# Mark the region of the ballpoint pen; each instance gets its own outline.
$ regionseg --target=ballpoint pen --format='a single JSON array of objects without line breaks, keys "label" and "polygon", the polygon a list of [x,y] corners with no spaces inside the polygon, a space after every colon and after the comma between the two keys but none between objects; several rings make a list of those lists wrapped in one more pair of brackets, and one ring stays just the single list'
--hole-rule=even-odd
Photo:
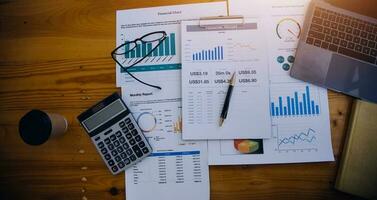
[{"label": "ballpoint pen", "polygon": [[223,108],[221,113],[220,120],[220,128],[223,124],[225,119],[226,119],[229,107],[230,100],[232,95],[232,93],[235,83],[235,72],[234,72],[229,82],[229,85],[225,100]]}]

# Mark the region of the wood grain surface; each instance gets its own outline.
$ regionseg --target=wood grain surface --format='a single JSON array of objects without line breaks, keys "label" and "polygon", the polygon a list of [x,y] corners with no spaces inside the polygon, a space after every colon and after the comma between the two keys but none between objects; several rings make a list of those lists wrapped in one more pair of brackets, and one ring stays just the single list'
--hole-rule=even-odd
[{"label": "wood grain surface", "polygon": [[[115,85],[115,65],[110,56],[110,52],[115,46],[115,10],[188,3],[209,2],[201,0],[151,0],[147,1],[135,0],[108,1],[70,0],[61,1],[57,0],[0,0],[0,174],[0,199],[125,199],[125,186],[124,175],[113,176],[109,172],[86,134],[76,121],[76,116],[91,105],[118,89]],[[351,107],[353,99],[337,93],[329,92],[332,140],[336,161],[327,163],[242,166],[218,166],[210,167],[211,199],[351,199],[355,197],[338,192],[333,189]],[[69,120],[69,130],[63,137],[51,140],[41,146],[35,147],[24,144],[19,136],[18,129],[18,122],[21,116],[31,109],[39,109],[64,115]],[[334,3],[377,18],[377,4],[375,0],[352,1],[354,0],[333,0]]]}]

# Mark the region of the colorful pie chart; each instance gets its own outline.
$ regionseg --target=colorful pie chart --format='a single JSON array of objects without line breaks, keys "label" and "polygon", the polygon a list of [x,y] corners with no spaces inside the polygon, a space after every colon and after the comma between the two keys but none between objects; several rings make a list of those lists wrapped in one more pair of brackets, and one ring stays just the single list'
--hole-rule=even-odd
[{"label": "colorful pie chart", "polygon": [[254,152],[258,150],[259,148],[259,142],[247,139],[237,139],[235,140],[234,141],[234,148],[241,153],[245,154],[249,154]]}]

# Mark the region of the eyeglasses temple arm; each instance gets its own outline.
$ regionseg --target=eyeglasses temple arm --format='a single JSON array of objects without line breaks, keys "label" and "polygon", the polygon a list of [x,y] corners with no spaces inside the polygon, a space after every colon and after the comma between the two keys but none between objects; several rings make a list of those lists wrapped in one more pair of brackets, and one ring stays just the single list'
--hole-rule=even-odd
[{"label": "eyeglasses temple arm", "polygon": [[150,84],[147,83],[139,79],[130,73],[128,72],[127,68],[123,67],[114,57],[114,54],[111,55],[113,60],[128,74],[133,78],[139,82],[146,85],[157,89],[162,90],[162,88],[158,86]]}]

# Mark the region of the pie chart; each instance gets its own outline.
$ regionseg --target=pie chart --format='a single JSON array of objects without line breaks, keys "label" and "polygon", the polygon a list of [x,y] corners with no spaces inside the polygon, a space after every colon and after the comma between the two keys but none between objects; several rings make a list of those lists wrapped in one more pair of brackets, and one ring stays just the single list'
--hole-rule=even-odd
[{"label": "pie chart", "polygon": [[152,113],[148,112],[144,112],[140,114],[137,119],[137,122],[139,126],[143,132],[150,132],[154,130],[157,124],[157,120],[155,116]]},{"label": "pie chart", "polygon": [[234,148],[238,151],[243,154],[249,154],[255,152],[259,149],[259,142],[251,140],[245,139],[237,139],[235,140],[234,141]]}]

